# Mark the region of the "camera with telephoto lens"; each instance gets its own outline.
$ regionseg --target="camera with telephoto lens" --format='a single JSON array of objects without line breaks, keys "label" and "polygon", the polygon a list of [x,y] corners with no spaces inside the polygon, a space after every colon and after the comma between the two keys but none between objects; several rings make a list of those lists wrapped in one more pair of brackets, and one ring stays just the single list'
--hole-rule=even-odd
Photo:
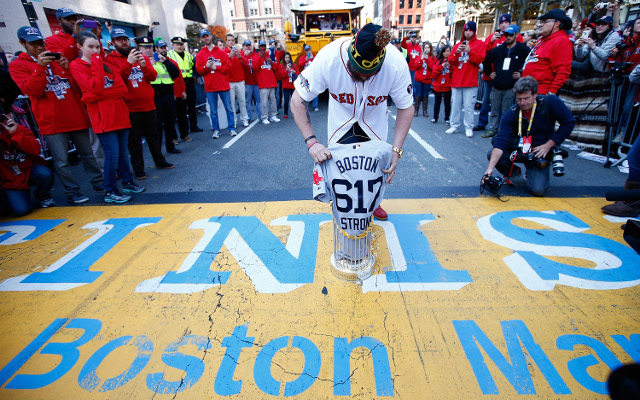
[{"label": "camera with telephoto lens", "polygon": [[480,193],[481,195],[486,189],[486,191],[495,195],[499,195],[498,194],[505,182],[503,178],[499,177],[495,177],[486,174],[481,178]]},{"label": "camera with telephoto lens", "polygon": [[564,156],[563,151],[557,146],[552,147],[552,163],[553,175],[557,177],[563,176],[565,172],[564,169]]},{"label": "camera with telephoto lens", "polygon": [[609,71],[613,80],[614,84],[618,85],[622,84],[623,80],[623,75],[625,70],[628,66],[633,65],[633,63],[621,61],[607,61],[611,66]]}]

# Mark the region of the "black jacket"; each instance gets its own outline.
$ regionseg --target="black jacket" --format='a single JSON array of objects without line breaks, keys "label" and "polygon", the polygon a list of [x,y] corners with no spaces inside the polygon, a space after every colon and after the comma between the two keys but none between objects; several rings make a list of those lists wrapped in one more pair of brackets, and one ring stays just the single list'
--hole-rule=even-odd
[{"label": "black jacket", "polygon": [[[512,76],[513,72],[521,72],[525,61],[530,51],[529,47],[522,43],[516,42],[515,46],[510,49],[504,43],[491,50],[486,56],[483,65],[485,74],[489,75],[494,71],[498,74],[492,81],[493,87],[502,90],[512,89],[516,81]],[[505,71],[503,68],[506,57],[510,58],[509,69]]]}]

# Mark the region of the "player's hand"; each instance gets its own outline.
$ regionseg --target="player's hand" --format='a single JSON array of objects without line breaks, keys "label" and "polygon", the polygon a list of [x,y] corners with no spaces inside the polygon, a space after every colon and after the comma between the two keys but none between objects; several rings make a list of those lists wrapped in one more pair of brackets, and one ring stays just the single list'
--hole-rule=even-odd
[{"label": "player's hand", "polygon": [[309,153],[312,158],[317,164],[321,164],[325,161],[331,158],[331,153],[325,146],[318,142],[317,142],[309,149]]},{"label": "player's hand", "polygon": [[388,179],[387,177],[386,183],[389,184],[391,183],[395,175],[395,171],[398,163],[399,157],[398,153],[394,152],[393,151],[392,158],[390,165],[388,169],[382,169],[382,171],[386,174],[388,174]]}]

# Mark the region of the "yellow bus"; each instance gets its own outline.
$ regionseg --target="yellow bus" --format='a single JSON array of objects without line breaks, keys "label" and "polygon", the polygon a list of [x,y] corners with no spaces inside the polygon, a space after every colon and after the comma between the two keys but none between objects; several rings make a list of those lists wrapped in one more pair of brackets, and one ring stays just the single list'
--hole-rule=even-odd
[{"label": "yellow bus", "polygon": [[299,57],[304,51],[304,45],[310,45],[313,55],[317,54],[320,49],[337,38],[352,36],[354,31],[360,28],[360,12],[364,5],[354,1],[342,1],[326,2],[322,1],[315,4],[292,8],[295,16],[295,27],[288,20],[285,24],[286,40],[286,49],[292,56],[294,63],[298,61]]}]

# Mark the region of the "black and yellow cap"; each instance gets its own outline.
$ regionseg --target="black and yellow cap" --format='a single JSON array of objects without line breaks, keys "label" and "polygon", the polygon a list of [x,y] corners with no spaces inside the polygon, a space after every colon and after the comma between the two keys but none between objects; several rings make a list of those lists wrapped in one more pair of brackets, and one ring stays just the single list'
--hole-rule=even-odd
[{"label": "black and yellow cap", "polygon": [[391,36],[389,32],[381,26],[369,23],[357,32],[351,42],[348,53],[351,65],[356,72],[362,75],[368,76],[376,73],[382,65],[386,54],[385,46],[390,42]]}]

